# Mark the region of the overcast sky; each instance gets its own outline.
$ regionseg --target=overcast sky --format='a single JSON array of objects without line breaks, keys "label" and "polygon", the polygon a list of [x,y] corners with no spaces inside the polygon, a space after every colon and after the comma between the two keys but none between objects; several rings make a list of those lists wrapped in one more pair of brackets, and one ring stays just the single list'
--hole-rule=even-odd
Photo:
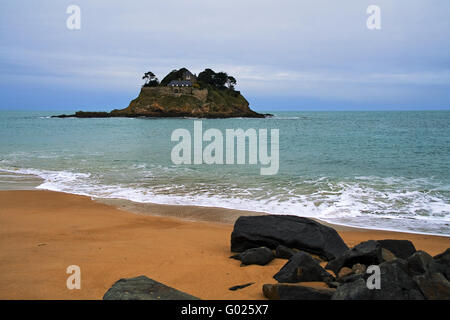
[{"label": "overcast sky", "polygon": [[[23,109],[44,110],[108,110],[125,107],[138,95],[143,72],[151,70],[161,79],[171,70],[186,67],[196,74],[207,67],[233,75],[238,81],[237,87],[250,102],[252,109],[261,110],[353,110],[450,109],[450,0],[328,0],[302,1],[230,0],[224,1],[202,0],[136,0],[124,1],[102,0],[2,0],[0,14],[0,108],[11,110]],[[381,7],[381,30],[369,30],[366,25],[368,6],[373,4]],[[66,25],[68,5],[79,5],[81,12],[81,30],[69,30]]]}]

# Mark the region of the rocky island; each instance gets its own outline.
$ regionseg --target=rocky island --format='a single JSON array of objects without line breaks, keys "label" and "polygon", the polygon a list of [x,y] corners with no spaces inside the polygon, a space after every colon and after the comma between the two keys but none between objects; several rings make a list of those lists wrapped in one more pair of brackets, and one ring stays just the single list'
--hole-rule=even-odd
[{"label": "rocky island", "polygon": [[236,79],[224,72],[215,72],[211,69],[206,69],[197,76],[185,68],[171,71],[160,83],[152,72],[145,73],[142,79],[146,81],[142,87],[139,96],[130,102],[129,106],[124,109],[116,109],[110,112],[89,112],[79,111],[71,115],[59,115],[54,117],[63,118],[67,117],[90,118],[125,117],[185,117],[208,118],[229,118],[236,117],[263,118],[270,115],[257,113],[249,108],[249,103],[239,91],[235,90]]}]

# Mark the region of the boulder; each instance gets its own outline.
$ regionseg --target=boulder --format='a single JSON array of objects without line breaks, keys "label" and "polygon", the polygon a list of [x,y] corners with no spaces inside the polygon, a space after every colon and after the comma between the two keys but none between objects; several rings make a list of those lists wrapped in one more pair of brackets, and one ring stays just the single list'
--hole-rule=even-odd
[{"label": "boulder", "polygon": [[275,256],[276,258],[285,259],[290,259],[292,255],[293,255],[297,252],[296,251],[287,247],[282,245],[278,245],[276,248]]},{"label": "boulder", "polygon": [[433,258],[427,253],[423,251],[417,251],[407,259],[408,273],[413,276],[416,275],[421,275],[425,273],[428,269],[430,265],[433,261]]},{"label": "boulder", "polygon": [[330,288],[336,288],[342,284],[336,281],[333,281],[327,284]]},{"label": "boulder", "polygon": [[423,300],[424,297],[416,283],[410,276],[408,273],[408,269],[407,262],[402,259],[395,259],[395,260],[384,262],[380,265],[380,279],[381,289],[369,289],[367,286],[367,282],[370,275],[343,284],[338,287],[332,299],[337,300]]},{"label": "boulder", "polygon": [[307,286],[287,284],[263,284],[263,293],[266,298],[272,300],[330,300],[334,293],[336,289],[329,289],[325,288],[321,289],[309,287]]},{"label": "boulder", "polygon": [[378,242],[373,240],[369,240],[361,243],[357,245],[353,248],[347,251],[337,258],[331,261],[327,264],[325,268],[333,271],[337,275],[342,267],[347,267],[351,268],[354,264],[360,263],[366,265],[376,265],[380,264],[383,260],[382,255],[382,250],[381,246]]},{"label": "boulder", "polygon": [[410,256],[416,252],[416,250],[412,242],[408,240],[399,240],[388,239],[384,240],[378,240],[382,248],[386,249],[393,253],[396,257],[404,259],[406,259]]},{"label": "boulder", "polygon": [[316,254],[327,261],[335,258],[341,255],[348,250],[347,246],[335,230],[327,226],[321,224],[311,219],[301,217],[286,215],[265,215],[261,216],[242,216],[236,220],[231,237],[231,252],[242,252],[248,249],[263,246],[273,249],[280,245],[305,251],[309,253]]},{"label": "boulder", "polygon": [[367,269],[367,267],[365,265],[358,263],[352,266],[352,270],[354,274],[365,274]]},{"label": "boulder", "polygon": [[353,274],[353,270],[347,267],[342,267],[337,276],[338,278],[342,278],[349,275]]},{"label": "boulder", "polygon": [[346,283],[355,281],[360,279],[364,279],[365,275],[366,274],[359,274],[352,273],[339,277],[335,280],[339,283]]},{"label": "boulder", "polygon": [[307,253],[303,252],[299,252],[294,254],[284,266],[280,270],[274,277],[278,282],[283,283],[311,282],[320,281],[326,282],[330,282],[334,280],[332,275],[322,268],[318,262]]},{"label": "boulder", "polygon": [[443,274],[449,282],[450,280],[450,248],[444,252],[433,257],[433,262],[430,267],[430,272],[439,273]]},{"label": "boulder", "polygon": [[332,300],[372,300],[371,290],[367,289],[366,282],[363,278],[359,277],[357,280],[339,285],[336,289],[336,292],[332,295]]},{"label": "boulder", "polygon": [[446,251],[433,257],[433,258],[435,261],[435,262],[446,265],[450,265],[450,249],[449,247]]},{"label": "boulder", "polygon": [[380,264],[381,278],[381,289],[373,289],[374,295],[376,299],[403,300],[423,300],[424,298],[416,284],[408,273],[408,265],[406,261],[402,259],[396,259]]},{"label": "boulder", "polygon": [[265,265],[272,261],[274,257],[273,251],[266,247],[258,247],[260,248],[255,248],[249,249],[239,254],[232,256],[232,258],[242,261],[242,265],[250,265],[254,264],[259,265]]},{"label": "boulder", "polygon": [[383,248],[381,249],[382,253],[382,260],[385,261],[390,261],[396,259],[396,257],[390,250]]},{"label": "boulder", "polygon": [[414,276],[413,278],[422,293],[426,299],[431,300],[450,300],[450,283],[442,274],[438,273],[427,273],[423,275]]},{"label": "boulder", "polygon": [[118,280],[103,296],[103,300],[199,300],[198,298],[170,287],[144,276],[137,276],[139,277]]}]

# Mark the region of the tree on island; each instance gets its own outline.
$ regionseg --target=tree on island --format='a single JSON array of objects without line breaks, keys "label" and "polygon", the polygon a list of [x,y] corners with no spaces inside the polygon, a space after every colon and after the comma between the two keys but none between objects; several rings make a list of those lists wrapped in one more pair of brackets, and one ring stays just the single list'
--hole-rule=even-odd
[{"label": "tree on island", "polygon": [[208,84],[213,85],[214,79],[216,73],[211,69],[208,68],[201,72],[200,72],[197,78],[198,81],[204,84]]},{"label": "tree on island", "polygon": [[234,86],[236,85],[236,79],[233,77],[224,72],[220,72],[216,73],[212,69],[206,68],[203,72],[199,73],[197,80],[205,86],[208,85],[212,86],[216,88],[222,89],[226,88],[226,84],[230,90],[234,90]]},{"label": "tree on island", "polygon": [[235,78],[231,76],[228,76],[227,78],[227,82],[228,88],[234,90],[234,88],[237,82]]},{"label": "tree on island", "polygon": [[145,75],[141,78],[146,81],[145,82],[144,87],[151,87],[158,86],[159,84],[159,82],[154,73],[150,71],[147,72],[143,74]]}]

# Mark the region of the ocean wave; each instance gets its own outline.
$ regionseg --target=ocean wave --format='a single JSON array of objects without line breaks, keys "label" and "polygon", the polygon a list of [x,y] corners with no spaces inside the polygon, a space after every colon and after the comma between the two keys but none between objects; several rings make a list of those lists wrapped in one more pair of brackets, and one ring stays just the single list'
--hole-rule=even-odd
[{"label": "ocean wave", "polygon": [[281,120],[294,120],[305,119],[307,118],[295,116],[279,116],[273,115],[275,116],[269,117],[266,119]]},{"label": "ocean wave", "polygon": [[[223,192],[224,188],[205,183],[197,183],[195,191],[190,184],[164,184],[144,187],[138,182],[104,184],[100,176],[89,173],[73,172],[69,170],[59,171],[13,168],[0,168],[0,171],[16,174],[34,175],[40,177],[44,181],[36,188],[82,195],[97,198],[123,199],[141,203],[192,205],[244,210],[277,214],[289,214],[315,218],[334,223],[368,228],[450,235],[450,204],[447,198],[438,192],[421,191],[417,189],[417,185],[435,186],[432,181],[425,179],[414,181],[403,178],[358,177],[352,182],[332,182],[326,177],[302,181],[308,185],[314,185],[314,192],[302,193],[298,189],[280,188],[271,188],[267,186],[258,186],[251,188],[243,188],[237,185],[226,185],[227,193]],[[133,168],[137,170],[150,171],[146,165],[136,164]]]}]

